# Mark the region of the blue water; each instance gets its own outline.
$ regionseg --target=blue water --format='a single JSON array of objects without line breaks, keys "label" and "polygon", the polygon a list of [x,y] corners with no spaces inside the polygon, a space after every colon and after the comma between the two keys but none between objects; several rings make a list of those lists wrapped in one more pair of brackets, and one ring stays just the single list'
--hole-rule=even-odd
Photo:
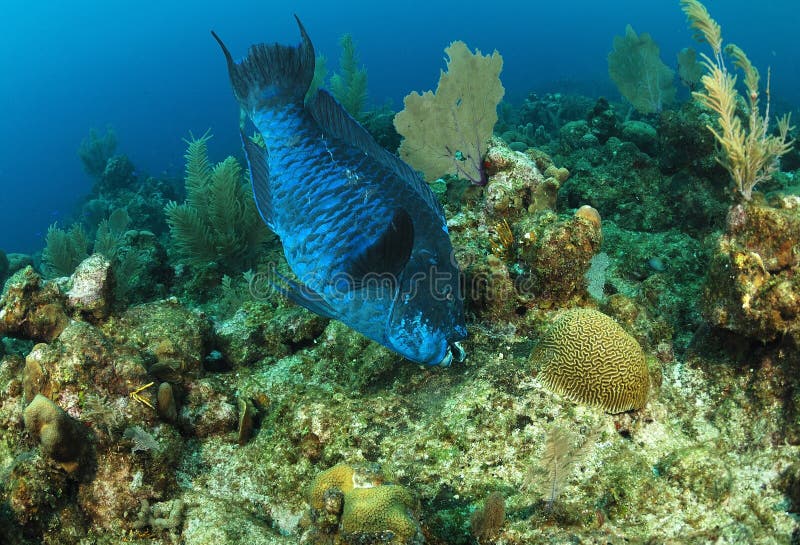
[{"label": "blue water", "polygon": [[[0,11],[3,28],[0,43],[0,247],[7,252],[35,252],[43,246],[43,235],[52,222],[68,223],[79,199],[89,191],[92,182],[84,173],[75,151],[91,127],[113,126],[119,139],[118,151],[127,154],[142,173],[181,176],[185,136],[191,131],[198,135],[210,127],[216,137],[209,148],[213,159],[238,152],[238,111],[231,94],[223,59],[208,30],[215,29],[236,55],[243,55],[248,45],[260,41],[294,43],[299,40],[292,13],[300,15],[319,53],[326,55],[333,70],[339,54],[338,37],[351,32],[368,73],[371,103],[381,104],[390,99],[398,109],[405,93],[435,88],[443,61],[443,48],[457,38],[486,53],[496,48],[504,57],[503,81],[509,99],[521,99],[531,90],[557,90],[566,83],[589,94],[615,93],[607,75],[606,58],[614,35],[623,34],[627,22],[638,32],[649,32],[660,45],[663,60],[673,66],[678,49],[695,45],[677,1],[589,0],[553,2],[492,1],[322,2],[303,0],[297,2],[193,0],[41,1],[1,0]],[[772,98],[795,105],[800,104],[800,52],[796,44],[797,4],[795,0],[707,0],[706,7],[721,24],[726,41],[738,43],[762,71],[772,66]]]}]

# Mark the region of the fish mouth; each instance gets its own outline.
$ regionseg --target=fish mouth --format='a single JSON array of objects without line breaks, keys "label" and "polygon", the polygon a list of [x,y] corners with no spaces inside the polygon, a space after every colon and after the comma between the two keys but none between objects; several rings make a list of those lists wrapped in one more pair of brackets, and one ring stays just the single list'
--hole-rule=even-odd
[{"label": "fish mouth", "polygon": [[460,363],[464,361],[466,357],[466,352],[459,341],[449,344],[444,357],[435,365],[445,367],[451,366],[452,362]]}]

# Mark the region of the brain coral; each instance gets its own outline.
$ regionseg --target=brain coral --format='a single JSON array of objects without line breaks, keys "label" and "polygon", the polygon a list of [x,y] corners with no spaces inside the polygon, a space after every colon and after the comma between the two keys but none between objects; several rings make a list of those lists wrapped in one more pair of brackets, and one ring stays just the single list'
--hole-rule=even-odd
[{"label": "brain coral", "polygon": [[409,545],[423,542],[420,529],[412,513],[415,506],[415,501],[411,493],[400,485],[382,485],[370,488],[357,488],[344,495],[344,509],[341,521],[341,534],[345,543],[388,543],[400,545]]},{"label": "brain coral", "polygon": [[378,466],[352,466],[348,464],[339,464],[319,474],[308,488],[307,495],[316,528],[312,534],[311,543],[330,543],[330,534],[338,534],[334,542],[344,545],[377,544],[406,545],[420,545],[424,539],[414,513],[417,503],[410,491],[400,485],[384,484],[384,476]]},{"label": "brain coral", "polygon": [[538,378],[545,388],[577,402],[599,407],[611,414],[641,408],[646,403],[649,386],[649,375],[643,352],[636,340],[625,332],[612,318],[600,312],[589,309],[575,309],[566,312],[553,323],[531,354],[531,361],[539,370]]}]

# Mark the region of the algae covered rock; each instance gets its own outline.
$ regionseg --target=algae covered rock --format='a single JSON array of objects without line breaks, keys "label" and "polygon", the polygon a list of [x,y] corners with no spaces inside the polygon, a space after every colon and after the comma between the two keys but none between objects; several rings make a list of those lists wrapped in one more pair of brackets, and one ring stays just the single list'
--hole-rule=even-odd
[{"label": "algae covered rock", "polygon": [[[512,224],[525,214],[551,208],[555,205],[556,195],[560,182],[555,176],[546,177],[538,168],[536,162],[524,153],[512,150],[496,139],[487,154],[485,160],[489,181],[485,189],[485,202],[487,216],[497,221],[502,219]],[[559,176],[564,177],[563,172]]]},{"label": "algae covered rock", "polygon": [[328,324],[328,320],[297,306],[276,308],[265,302],[256,301],[247,303],[235,315],[226,321],[215,324],[215,339],[225,359],[235,367],[248,366],[263,358],[269,357],[276,358],[286,356],[311,343],[322,334]]},{"label": "algae covered rock", "polygon": [[12,276],[6,283],[5,289],[0,299],[0,337],[4,335],[43,342],[48,342],[56,338],[68,324],[69,319],[64,309],[64,296],[54,282],[43,282],[42,278],[30,267],[26,267]]},{"label": "algae covered rock", "polygon": [[800,198],[792,196],[780,199],[775,207],[757,203],[737,204],[730,209],[725,232],[718,240],[709,268],[703,296],[703,315],[711,324],[754,339],[768,341],[787,335],[795,339],[796,344],[800,344],[800,254],[796,250],[800,245]]},{"label": "algae covered rock", "polygon": [[599,251],[602,240],[602,236],[599,215],[595,218],[582,214],[567,218],[561,218],[552,213],[545,213],[522,222],[517,228],[523,232],[520,256],[520,261],[525,264],[530,274],[522,281],[517,281],[516,285],[519,290],[553,302],[565,302],[574,297],[583,295],[586,287],[585,275],[589,269],[593,256]]},{"label": "algae covered rock", "polygon": [[[68,473],[61,471],[56,471],[43,455],[32,453],[18,457],[4,476],[3,486],[0,487],[0,498],[3,502],[3,510],[8,509],[11,520],[24,527],[30,532],[34,528],[45,526],[64,502],[70,485]],[[5,537],[7,516],[5,512],[0,517],[0,537]]]},{"label": "algae covered rock", "polygon": [[235,400],[228,395],[221,381],[215,376],[210,376],[199,380],[192,381],[186,385],[187,391],[185,399],[178,416],[178,422],[186,434],[192,434],[200,438],[230,433],[238,429],[239,417]]},{"label": "algae covered rock", "polygon": [[49,344],[42,343],[36,344],[26,357],[26,364],[23,381],[26,399],[31,400],[37,393],[55,399],[60,396],[67,404],[64,409],[70,411],[78,407],[80,397],[88,391],[107,390],[124,390],[127,380],[136,380],[145,371],[134,354],[129,355],[115,354],[110,342],[98,328],[86,322],[75,321],[68,326],[57,339]]},{"label": "algae covered rock", "polygon": [[92,321],[100,320],[106,317],[110,311],[113,300],[114,277],[110,261],[101,254],[94,254],[80,263],[70,278],[71,287],[67,293],[67,305],[87,318]]},{"label": "algae covered rock", "polygon": [[202,365],[211,328],[210,323],[205,317],[191,311],[174,300],[164,300],[131,307],[114,323],[109,325],[109,335],[118,341],[129,346],[151,362],[148,368],[149,373],[162,381],[177,382],[189,377],[196,377],[202,375]]}]

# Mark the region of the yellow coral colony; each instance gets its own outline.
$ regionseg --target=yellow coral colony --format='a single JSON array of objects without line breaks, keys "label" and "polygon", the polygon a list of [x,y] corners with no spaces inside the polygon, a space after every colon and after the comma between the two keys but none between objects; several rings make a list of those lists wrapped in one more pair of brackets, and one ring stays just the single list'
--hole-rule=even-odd
[{"label": "yellow coral colony", "polygon": [[739,191],[746,200],[750,200],[754,186],[762,181],[768,180],[777,169],[780,157],[789,151],[793,143],[787,136],[791,128],[789,115],[783,116],[777,120],[778,136],[769,134],[769,71],[767,76],[765,113],[762,117],[759,108],[759,73],[741,49],[733,44],[727,46],[724,51],[734,60],[734,64],[743,71],[749,109],[748,124],[746,129],[736,114],[738,94],[735,87],[737,78],[726,69],[723,55],[721,29],[718,23],[713,20],[703,4],[696,0],[681,0],[682,9],[686,14],[692,28],[698,31],[698,36],[712,46],[713,58],[702,53],[703,64],[707,72],[700,80],[706,91],[693,92],[693,96],[704,106],[717,113],[719,127],[708,126],[720,146],[716,159],[731,175]]},{"label": "yellow coral colony", "polygon": [[592,309],[574,309],[566,312],[554,322],[531,354],[531,362],[539,371],[537,377],[545,388],[579,403],[600,407],[611,414],[642,408],[646,402],[649,388],[649,375],[643,352],[637,341],[627,333],[609,316]]}]

